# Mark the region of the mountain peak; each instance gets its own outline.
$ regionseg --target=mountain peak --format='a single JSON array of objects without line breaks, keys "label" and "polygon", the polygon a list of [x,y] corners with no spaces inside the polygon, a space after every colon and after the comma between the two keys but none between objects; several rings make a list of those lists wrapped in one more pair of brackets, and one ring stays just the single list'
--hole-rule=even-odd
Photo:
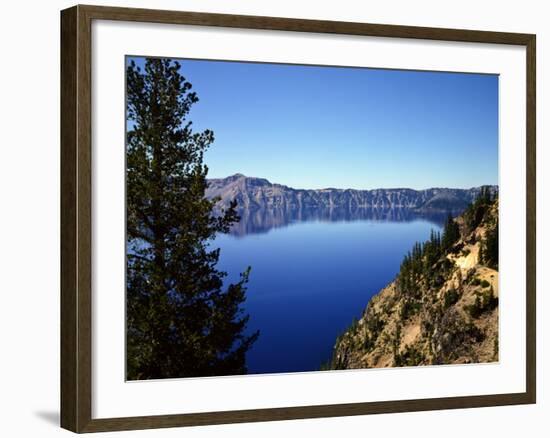
[{"label": "mountain peak", "polygon": [[264,178],[247,176],[241,173],[236,173],[220,180],[229,184],[237,182],[242,183],[253,186],[270,186],[272,185],[270,181]]},{"label": "mountain peak", "polygon": [[231,182],[234,181],[241,179],[245,179],[247,178],[244,174],[240,173],[235,173],[235,174],[228,176],[224,178],[220,178],[220,180]]}]

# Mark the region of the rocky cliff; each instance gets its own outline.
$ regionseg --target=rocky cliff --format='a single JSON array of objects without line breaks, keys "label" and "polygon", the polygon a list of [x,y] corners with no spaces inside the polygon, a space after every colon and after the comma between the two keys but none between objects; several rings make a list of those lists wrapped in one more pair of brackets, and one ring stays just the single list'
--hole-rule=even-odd
[{"label": "rocky cliff", "polygon": [[371,299],[360,319],[353,321],[352,325],[337,339],[331,360],[327,367],[331,369],[344,369],[489,362],[498,360],[498,201],[489,195],[477,199],[462,215],[446,224],[444,236],[432,235],[430,241],[416,245],[405,258],[396,279]]},{"label": "rocky cliff", "polygon": [[[206,195],[209,198],[219,197],[218,207],[227,207],[233,199],[237,200],[238,208],[251,210],[260,209],[284,209],[288,210],[305,209],[333,209],[367,208],[378,209],[394,209],[398,208],[437,211],[462,211],[481,192],[479,187],[468,189],[434,188],[423,190],[416,190],[403,188],[364,190],[325,188],[316,190],[297,189],[278,184],[274,184],[263,178],[247,177],[241,174],[236,174],[226,178],[216,179],[210,179]],[[496,186],[490,189],[496,191]]]}]

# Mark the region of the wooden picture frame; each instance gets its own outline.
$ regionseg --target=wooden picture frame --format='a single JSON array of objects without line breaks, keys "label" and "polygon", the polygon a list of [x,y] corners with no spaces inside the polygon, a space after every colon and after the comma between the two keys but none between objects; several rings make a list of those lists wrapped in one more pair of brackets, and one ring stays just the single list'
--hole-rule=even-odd
[{"label": "wooden picture frame", "polygon": [[[87,6],[80,5],[61,11],[61,427],[76,432],[91,432],[311,418],[524,404],[536,403],[536,292],[535,288],[536,260],[535,238],[536,198],[535,185],[536,177],[535,136],[536,82],[535,75],[536,35],[526,34],[310,20],[282,18]],[[526,250],[526,392],[519,393],[325,405],[168,415],[93,419],[92,414],[92,252],[92,158],[91,154],[92,128],[92,93],[91,89],[92,45],[91,27],[93,20],[107,20],[302,32],[497,44],[525,46],[526,50],[526,146],[527,168],[526,219],[527,223]]]}]

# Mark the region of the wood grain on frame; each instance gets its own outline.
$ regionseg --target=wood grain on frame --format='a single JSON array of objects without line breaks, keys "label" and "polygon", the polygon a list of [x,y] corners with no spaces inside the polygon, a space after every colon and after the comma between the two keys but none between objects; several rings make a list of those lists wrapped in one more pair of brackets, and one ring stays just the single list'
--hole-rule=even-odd
[{"label": "wood grain on frame", "polygon": [[[536,35],[526,34],[341,22],[265,17],[90,6],[76,6],[61,12],[61,426],[75,432],[89,432],[280,420],[491,406],[535,403],[536,399],[536,198],[535,194],[536,168],[535,142],[536,138],[536,68]],[[518,45],[526,47],[527,159],[527,251],[526,392],[521,393],[313,406],[119,418],[92,419],[92,333],[91,244],[92,240],[91,205],[92,176],[91,137],[91,20],[109,20],[322,33]]]}]

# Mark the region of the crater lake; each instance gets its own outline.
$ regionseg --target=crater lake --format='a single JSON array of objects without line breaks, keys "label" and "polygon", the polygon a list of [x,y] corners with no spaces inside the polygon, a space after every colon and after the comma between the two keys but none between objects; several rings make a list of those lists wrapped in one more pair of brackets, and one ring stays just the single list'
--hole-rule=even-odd
[{"label": "crater lake", "polygon": [[354,318],[359,318],[371,298],[396,277],[403,257],[417,241],[423,242],[429,238],[431,230],[440,231],[445,215],[416,216],[407,210],[381,212],[367,209],[352,214],[348,212],[326,215],[304,214],[286,214],[282,212],[240,212],[241,221],[234,226],[231,233],[218,235],[211,245],[221,249],[219,268],[228,273],[226,283],[235,282],[247,267],[251,269],[243,311],[250,316],[247,330],[250,334],[259,329],[260,335],[247,354],[246,366],[249,374],[317,371],[330,359],[336,338],[348,327]]}]

